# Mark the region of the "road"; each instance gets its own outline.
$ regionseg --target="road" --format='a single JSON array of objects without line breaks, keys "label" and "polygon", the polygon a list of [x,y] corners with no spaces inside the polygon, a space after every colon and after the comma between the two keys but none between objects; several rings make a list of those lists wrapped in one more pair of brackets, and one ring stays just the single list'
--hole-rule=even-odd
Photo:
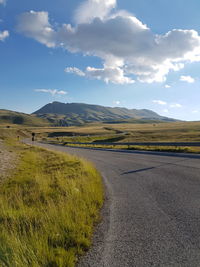
[{"label": "road", "polygon": [[200,156],[196,156],[161,153],[140,153],[116,152],[92,149],[70,148],[43,144],[42,146],[52,149],[74,154],[88,159],[93,162],[102,174],[106,188],[107,200],[104,208],[102,212],[103,220],[96,232],[94,239],[94,245],[84,258],[80,262],[78,267],[135,267],[164,266],[169,267],[173,266],[188,267],[193,266],[200,267]]}]

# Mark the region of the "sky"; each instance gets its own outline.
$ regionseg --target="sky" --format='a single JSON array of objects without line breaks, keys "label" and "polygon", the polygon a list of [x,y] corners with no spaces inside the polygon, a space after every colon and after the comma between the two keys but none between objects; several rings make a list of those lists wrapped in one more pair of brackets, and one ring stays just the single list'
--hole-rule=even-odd
[{"label": "sky", "polygon": [[183,120],[200,120],[200,22],[199,18],[200,0],[185,1],[181,0],[86,0],[36,0],[32,1],[22,0],[0,0],[0,109],[14,110],[27,113],[32,113],[47,103],[55,101],[67,103],[84,103],[142,109],[150,109],[165,116]]}]

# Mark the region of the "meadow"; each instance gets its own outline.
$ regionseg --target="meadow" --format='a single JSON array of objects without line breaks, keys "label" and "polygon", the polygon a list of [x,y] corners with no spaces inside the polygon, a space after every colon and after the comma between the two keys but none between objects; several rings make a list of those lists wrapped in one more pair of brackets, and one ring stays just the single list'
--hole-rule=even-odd
[{"label": "meadow", "polygon": [[94,230],[94,226],[100,221],[100,210],[103,204],[103,187],[101,177],[94,167],[87,161],[71,156],[22,144],[17,141],[19,133],[21,138],[31,133],[24,129],[6,129],[0,128],[0,138],[4,140],[9,150],[11,150],[17,155],[18,161],[17,167],[10,174],[6,179],[0,180],[0,266],[10,266],[15,267],[36,266],[74,267],[79,257],[85,253],[91,245],[92,235]]},{"label": "meadow", "polygon": [[[39,138],[43,137],[47,137],[51,134],[60,132],[65,133],[61,136],[68,138],[74,136],[74,138],[82,136],[100,136],[120,134],[121,133],[126,134],[124,141],[128,141],[132,142],[137,141],[183,141],[200,141],[200,122],[176,122],[166,123],[160,122],[162,123],[126,123],[108,124],[104,123],[92,124],[86,124],[85,126],[75,127],[47,127],[39,128],[41,127],[33,128],[35,127],[29,128],[33,131],[35,131]],[[69,136],[66,135],[69,134]]]},{"label": "meadow", "polygon": [[[84,126],[80,127],[45,128],[32,128],[32,131],[35,131],[37,136],[38,140],[41,140],[52,143],[66,144],[72,142],[86,142],[91,143],[93,147],[101,147],[100,145],[96,146],[95,142],[109,142],[113,143],[124,142],[200,142],[200,122],[176,122],[166,123],[160,122],[162,123],[127,123],[107,124],[103,123],[93,124],[88,124]],[[166,151],[187,152],[200,153],[200,147],[184,147],[180,148],[172,147],[164,147],[130,146],[129,149],[138,149],[147,150]],[[118,147],[120,148],[127,149],[127,145],[126,147]],[[106,146],[109,148],[114,148],[111,146]]]}]

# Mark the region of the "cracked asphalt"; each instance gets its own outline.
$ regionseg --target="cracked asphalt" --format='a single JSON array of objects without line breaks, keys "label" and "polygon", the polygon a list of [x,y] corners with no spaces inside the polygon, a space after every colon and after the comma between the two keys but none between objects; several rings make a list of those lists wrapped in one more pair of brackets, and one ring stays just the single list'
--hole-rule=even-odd
[{"label": "cracked asphalt", "polygon": [[44,144],[39,144],[41,146],[60,151],[78,155],[79,157],[83,157],[93,162],[102,174],[106,190],[106,200],[104,208],[102,211],[102,222],[97,228],[94,238],[94,244],[87,254],[79,262],[78,267],[122,267],[163,266],[170,267],[174,266],[187,267],[200,267],[200,155],[190,155],[159,153],[137,152],[130,153],[126,152],[112,151],[93,149],[69,148]]}]

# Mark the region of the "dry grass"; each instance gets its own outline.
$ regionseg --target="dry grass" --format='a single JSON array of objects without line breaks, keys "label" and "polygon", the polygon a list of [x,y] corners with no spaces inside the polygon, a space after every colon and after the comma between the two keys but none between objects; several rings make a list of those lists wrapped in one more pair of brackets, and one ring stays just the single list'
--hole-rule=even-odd
[{"label": "dry grass", "polygon": [[[38,137],[46,141],[50,142],[63,144],[69,142],[85,142],[94,143],[98,141],[111,142],[179,142],[200,142],[200,122],[175,122],[171,123],[153,123],[137,124],[133,123],[113,124],[96,124],[87,125],[83,127],[74,127],[51,129],[40,129],[38,133]],[[166,151],[185,152],[200,153],[200,147],[175,148],[177,147],[157,147],[133,146],[129,148],[132,149],[150,150],[157,151]],[[48,137],[49,132],[66,132],[73,133],[79,136],[67,137],[65,136],[57,138]],[[127,147],[117,147],[120,148],[127,149]],[[92,144],[93,147],[98,147],[94,144]],[[108,146],[107,146],[109,148],[113,148]],[[85,134],[85,136],[81,135]]]},{"label": "dry grass", "polygon": [[12,142],[12,148],[21,158],[19,166],[12,176],[5,180],[0,188],[0,266],[11,266],[16,267],[35,266],[62,266],[73,267],[77,261],[78,257],[88,249],[91,244],[91,238],[94,226],[99,220],[99,211],[103,202],[103,192],[101,178],[100,176],[90,163],[80,159],[62,154],[52,152],[47,150],[21,145],[14,146]]},{"label": "dry grass", "polygon": [[124,132],[128,134],[124,140],[125,142],[144,141],[200,141],[200,122],[175,122],[171,123],[153,123],[137,124],[133,123],[111,124],[89,124],[85,126],[79,127],[73,127],[51,128],[32,128],[31,130],[36,132],[39,137],[47,137],[49,133],[56,132],[64,132],[73,133],[79,135],[87,135],[91,136],[96,135],[102,136],[103,135],[112,135],[118,132]]}]

